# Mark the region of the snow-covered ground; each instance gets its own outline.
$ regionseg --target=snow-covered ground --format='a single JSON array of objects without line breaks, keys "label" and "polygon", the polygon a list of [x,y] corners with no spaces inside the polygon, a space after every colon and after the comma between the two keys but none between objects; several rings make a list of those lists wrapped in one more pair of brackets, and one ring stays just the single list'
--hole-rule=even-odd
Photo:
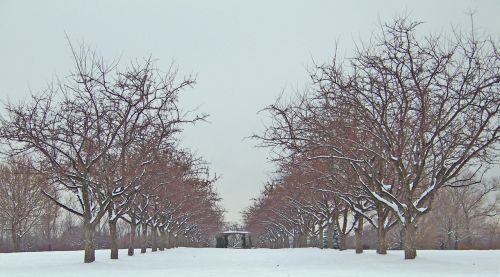
[{"label": "snow-covered ground", "polygon": [[401,251],[390,251],[387,256],[380,256],[369,250],[360,256],[351,251],[324,250],[314,249],[282,249],[278,250],[262,249],[202,249],[180,248],[161,252],[141,254],[131,257],[126,256],[126,251],[121,251],[119,260],[108,259],[109,251],[101,250],[96,253],[96,262],[92,264],[82,264],[83,253],[79,251],[0,254],[0,276],[76,276],[107,277],[118,276],[122,277],[133,276],[178,276],[182,277],[197,276],[353,276],[500,276],[500,251],[419,251],[417,259],[412,261],[404,261]]}]

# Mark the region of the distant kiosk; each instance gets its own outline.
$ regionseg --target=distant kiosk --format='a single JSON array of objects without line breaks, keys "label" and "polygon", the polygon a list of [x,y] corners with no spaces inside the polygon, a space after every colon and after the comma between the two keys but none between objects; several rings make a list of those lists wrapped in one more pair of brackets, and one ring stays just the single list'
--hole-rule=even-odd
[{"label": "distant kiosk", "polygon": [[240,238],[241,240],[241,248],[244,249],[248,249],[252,247],[252,243],[250,233],[247,231],[227,231],[220,233],[216,238],[216,248],[228,248],[229,244],[229,237],[231,236],[235,236]]}]

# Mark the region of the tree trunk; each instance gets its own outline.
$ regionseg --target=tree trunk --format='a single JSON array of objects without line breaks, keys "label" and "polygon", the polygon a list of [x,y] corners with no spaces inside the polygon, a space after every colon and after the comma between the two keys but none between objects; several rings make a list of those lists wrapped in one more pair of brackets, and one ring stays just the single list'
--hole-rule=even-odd
[{"label": "tree trunk", "polygon": [[181,247],[183,247],[183,235],[179,234],[178,233],[176,237],[175,235],[175,246],[176,248]]},{"label": "tree trunk", "polygon": [[84,222],[84,263],[91,263],[95,261],[95,226],[89,222]]},{"label": "tree trunk", "polygon": [[319,240],[318,245],[320,249],[323,249],[324,248],[323,243],[324,238],[323,227],[322,223],[320,223],[319,230]]},{"label": "tree trunk", "polygon": [[[341,213],[339,213],[334,216],[337,229],[338,239],[338,249],[341,251],[346,250],[346,240],[345,236],[347,231],[347,214],[348,210],[344,209]],[[340,216],[342,213],[342,226],[340,222]]]},{"label": "tree trunk", "polygon": [[446,249],[450,250],[453,249],[453,244],[452,233],[453,233],[452,226],[452,222],[451,224],[452,219],[449,219],[447,231],[447,244]]},{"label": "tree trunk", "polygon": [[142,233],[141,238],[141,253],[146,253],[147,245],[147,225],[146,223],[142,223],[141,230]]},{"label": "tree trunk", "polygon": [[13,247],[13,251],[16,252],[20,252],[20,240],[16,233],[14,232],[13,231],[12,237]]},{"label": "tree trunk", "polygon": [[[176,234],[172,236],[172,246],[175,248],[179,247],[179,234]],[[226,249],[228,245],[228,240],[226,238]]]},{"label": "tree trunk", "polygon": [[384,213],[384,208],[382,204],[378,204],[376,205],[377,213],[377,249],[376,253],[380,254],[385,255],[387,254],[387,250],[386,235],[387,231],[386,229],[385,222],[387,218],[388,215]]},{"label": "tree trunk", "polygon": [[403,244],[405,256],[405,259],[415,259],[417,255],[416,249],[415,238],[416,230],[416,226],[415,222],[411,222],[411,218],[405,218],[406,222],[404,226],[403,225],[404,231],[404,240]]},{"label": "tree trunk", "polygon": [[307,235],[305,233],[301,233],[299,236],[299,247],[302,248],[307,247]]},{"label": "tree trunk", "polygon": [[12,223],[11,226],[11,237],[13,245],[13,251],[15,252],[19,252],[20,250],[20,239],[18,235],[18,231],[16,227],[18,225],[14,223]]},{"label": "tree trunk", "polygon": [[346,250],[346,246],[345,237],[344,233],[340,232],[338,232],[338,249],[341,251]]},{"label": "tree trunk", "polygon": [[158,233],[156,225],[151,228],[151,240],[152,252],[157,252],[158,248]]},{"label": "tree trunk", "polygon": [[166,247],[167,249],[171,249],[172,248],[171,241],[172,241],[171,238],[171,233],[167,231],[166,234]]},{"label": "tree trunk", "polygon": [[129,243],[128,252],[128,256],[132,256],[134,255],[135,241],[137,224],[135,224],[135,220],[131,220],[130,224]]},{"label": "tree trunk", "polygon": [[294,248],[298,248],[298,239],[296,234],[294,234],[292,238],[292,247]]},{"label": "tree trunk", "polygon": [[404,240],[405,234],[404,236],[405,230],[403,226],[400,227],[399,245],[399,250],[403,250],[404,248]]},{"label": "tree trunk", "polygon": [[159,246],[159,250],[161,251],[164,251],[165,250],[166,240],[166,233],[164,229],[162,229],[164,228],[160,229]]},{"label": "tree trunk", "polygon": [[[285,234],[284,237],[284,247],[286,248],[290,248],[289,238],[288,234]],[[251,244],[250,235],[248,235],[249,239],[249,248],[251,248]]]},{"label": "tree trunk", "polygon": [[314,247],[315,245],[315,237],[310,234],[308,234],[305,236],[306,242],[306,247]]},{"label": "tree trunk", "polygon": [[363,217],[360,215],[358,215],[357,221],[357,225],[355,228],[355,240],[356,254],[360,254],[363,253],[363,243],[362,239],[363,227]]},{"label": "tree trunk", "polygon": [[109,224],[110,240],[111,240],[110,243],[111,252],[110,257],[112,259],[118,259],[118,252],[117,233],[117,221],[115,220],[109,220]]},{"label": "tree trunk", "polygon": [[379,254],[383,254],[383,255],[387,254],[386,235],[386,231],[384,227],[379,225],[378,229],[377,230],[377,251],[375,251]]},{"label": "tree trunk", "polygon": [[327,240],[328,248],[333,249],[334,247],[334,226],[333,222],[330,222],[328,225],[328,238]]},{"label": "tree trunk", "polygon": [[48,251],[52,251],[52,237],[51,235],[52,231],[51,233],[50,222],[48,225],[49,227],[47,229],[47,237],[48,247]]},{"label": "tree trunk", "polygon": [[95,261],[95,229],[100,219],[93,218],[93,216],[91,213],[91,205],[92,199],[91,201],[89,186],[87,182],[84,182],[81,190],[83,202],[84,209],[83,214],[84,241],[84,263],[91,263]]}]

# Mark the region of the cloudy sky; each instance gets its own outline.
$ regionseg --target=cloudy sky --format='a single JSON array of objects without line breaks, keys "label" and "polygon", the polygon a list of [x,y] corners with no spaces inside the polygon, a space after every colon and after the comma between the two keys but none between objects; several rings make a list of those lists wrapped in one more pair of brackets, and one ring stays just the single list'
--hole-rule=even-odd
[{"label": "cloudy sky", "polygon": [[0,0],[0,100],[18,100],[42,89],[57,76],[65,77],[72,66],[71,54],[65,36],[65,32],[74,43],[84,42],[97,49],[99,53],[110,60],[120,57],[123,62],[151,56],[159,60],[158,65],[166,70],[172,61],[180,67],[180,74],[197,74],[197,85],[182,97],[182,106],[186,109],[196,108],[210,114],[209,122],[188,128],[183,135],[183,145],[193,149],[211,163],[214,171],[222,177],[217,186],[227,212],[227,220],[236,221],[240,219],[240,211],[250,203],[250,199],[257,196],[273,167],[266,161],[267,152],[262,149],[254,149],[255,141],[243,139],[253,133],[261,133],[265,115],[256,113],[274,100],[281,92],[292,93],[307,86],[307,70],[313,61],[322,62],[329,60],[337,43],[341,54],[348,56],[354,41],[367,40],[378,22],[386,21],[398,15],[406,14],[425,23],[420,29],[422,33],[448,32],[451,27],[467,28],[470,22],[467,13],[475,10],[475,27],[484,32],[499,36],[500,16],[500,0],[382,1],[230,1],[51,1],[12,1]]}]

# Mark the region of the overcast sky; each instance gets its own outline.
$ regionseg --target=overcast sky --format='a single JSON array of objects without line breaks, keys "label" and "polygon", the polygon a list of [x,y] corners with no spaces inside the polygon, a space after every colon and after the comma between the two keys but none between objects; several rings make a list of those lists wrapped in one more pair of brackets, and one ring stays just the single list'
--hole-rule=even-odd
[{"label": "overcast sky", "polygon": [[193,149],[211,163],[213,171],[222,176],[217,185],[229,221],[241,220],[240,211],[250,204],[250,199],[257,196],[272,169],[266,160],[267,152],[262,149],[254,149],[255,141],[242,139],[254,133],[261,133],[265,115],[256,113],[270,103],[283,91],[291,93],[308,85],[307,69],[314,61],[323,62],[330,58],[337,41],[341,53],[348,56],[355,40],[368,39],[377,22],[389,20],[397,15],[406,14],[425,23],[420,29],[424,33],[449,31],[451,26],[466,28],[470,25],[467,11],[475,11],[475,26],[482,31],[499,36],[500,16],[500,0],[471,1],[467,0],[427,1],[206,1],[9,1],[0,0],[0,99],[17,100],[42,89],[56,76],[66,77],[72,66],[71,54],[64,36],[66,32],[74,43],[84,41],[109,60],[120,57],[122,62],[149,56],[159,59],[158,66],[166,70],[173,60],[180,67],[180,74],[197,74],[197,85],[182,97],[182,105],[186,110],[198,107],[200,111],[210,114],[209,122],[188,128],[183,135],[182,145]]}]

